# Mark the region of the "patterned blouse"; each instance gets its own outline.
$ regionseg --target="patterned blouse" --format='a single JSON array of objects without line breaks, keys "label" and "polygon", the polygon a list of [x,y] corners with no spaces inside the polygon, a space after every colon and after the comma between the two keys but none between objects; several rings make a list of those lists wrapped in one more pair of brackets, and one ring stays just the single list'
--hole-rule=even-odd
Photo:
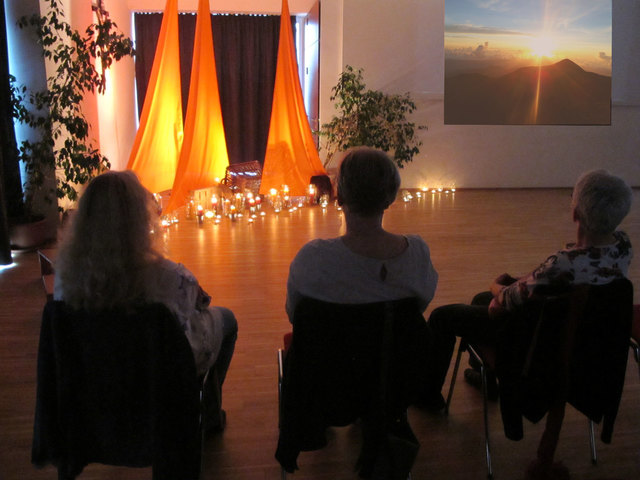
[{"label": "patterned blouse", "polygon": [[580,248],[572,244],[552,255],[543,263],[531,273],[519,279],[502,291],[503,298],[502,303],[506,310],[512,311],[537,294],[548,294],[552,292],[560,292],[575,284],[583,284],[600,285],[609,283],[614,280],[626,276],[633,255],[630,241],[626,233],[619,231],[613,233],[616,241],[609,245]]},{"label": "patterned blouse", "polygon": [[195,276],[183,265],[172,261],[166,258],[162,258],[149,264],[144,272],[147,292],[147,301],[163,303],[175,314],[184,330],[193,352],[197,370],[199,375],[203,375],[214,363],[221,348],[222,336],[222,316],[218,309],[209,305],[211,298],[200,286]]},{"label": "patterned blouse", "polygon": [[[146,290],[145,301],[151,303],[156,302],[164,304],[175,314],[183,329],[192,349],[198,374],[203,375],[214,363],[221,348],[222,336],[222,315],[217,307],[209,306],[211,298],[200,286],[194,275],[183,265],[172,261],[166,258],[161,258],[146,265],[143,273]],[[54,299],[59,300],[64,300],[64,292],[62,283],[57,277],[55,281]]]}]

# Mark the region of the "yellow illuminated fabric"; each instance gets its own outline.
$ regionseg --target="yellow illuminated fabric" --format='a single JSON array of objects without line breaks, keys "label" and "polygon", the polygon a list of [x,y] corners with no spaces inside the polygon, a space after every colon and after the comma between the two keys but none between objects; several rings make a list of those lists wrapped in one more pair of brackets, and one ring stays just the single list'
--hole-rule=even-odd
[{"label": "yellow illuminated fabric", "polygon": [[260,189],[260,194],[266,194],[273,188],[281,190],[283,185],[289,186],[289,195],[298,196],[306,195],[311,176],[326,174],[319,157],[312,135],[305,109],[298,73],[291,22],[287,0],[283,0],[280,27],[278,56],[269,134]]},{"label": "yellow illuminated fabric", "polygon": [[159,192],[170,189],[173,184],[183,136],[183,127],[179,53],[177,0],[167,0],[155,53],[154,60],[138,129],[127,167],[135,172],[144,186],[152,192]]},{"label": "yellow illuminated fabric", "polygon": [[189,191],[210,187],[216,184],[216,179],[224,178],[229,163],[222,117],[211,27],[211,20],[208,0],[199,0],[199,7],[197,16],[189,94],[185,126],[185,135],[170,199],[165,211],[167,213],[185,204]]}]

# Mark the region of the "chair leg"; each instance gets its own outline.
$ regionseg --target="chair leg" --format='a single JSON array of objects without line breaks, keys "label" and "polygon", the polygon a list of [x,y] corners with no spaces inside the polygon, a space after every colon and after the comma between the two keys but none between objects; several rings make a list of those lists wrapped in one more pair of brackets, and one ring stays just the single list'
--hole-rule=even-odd
[{"label": "chair leg", "polygon": [[466,350],[466,346],[463,344],[463,340],[461,338],[456,358],[449,389],[445,409],[445,415],[448,415],[450,405],[452,398],[454,387],[463,351]]},{"label": "chair leg", "polygon": [[640,375],[640,346],[633,338],[630,342],[630,347],[633,351],[635,360],[638,364],[639,372]]},{"label": "chair leg", "polygon": [[278,349],[277,353],[278,369],[278,420],[280,426],[281,410],[281,398],[282,392],[281,394],[282,386],[284,357],[284,353],[282,349]]},{"label": "chair leg", "polygon": [[483,404],[485,435],[485,449],[487,468],[487,473],[489,479],[493,478],[492,460],[491,456],[490,437],[489,429],[488,410],[488,395],[487,390],[486,369],[483,363],[481,366],[482,391],[483,399]]},{"label": "chair leg", "polygon": [[594,426],[594,422],[591,420],[589,420],[589,433],[590,445],[591,461],[593,465],[597,465],[597,455],[595,439]]},{"label": "chair leg", "polygon": [[[283,373],[283,364],[284,360],[283,355],[284,354],[283,349],[278,349],[277,353],[278,369],[278,424],[280,427],[281,413],[282,408],[281,403],[281,393]],[[281,466],[281,479],[286,480],[286,470]]]}]

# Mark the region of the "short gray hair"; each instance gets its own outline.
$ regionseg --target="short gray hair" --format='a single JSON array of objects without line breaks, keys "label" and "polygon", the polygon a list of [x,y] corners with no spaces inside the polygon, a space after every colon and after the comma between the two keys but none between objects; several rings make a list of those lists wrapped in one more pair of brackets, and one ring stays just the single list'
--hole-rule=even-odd
[{"label": "short gray hair", "polygon": [[382,212],[394,202],[400,185],[400,177],[397,167],[385,152],[367,147],[358,147],[348,151],[340,164],[337,189],[339,202],[347,206],[352,212],[366,216],[374,215]]},{"label": "short gray hair", "polygon": [[581,175],[575,184],[572,196],[572,206],[577,214],[581,224],[590,233],[605,234],[614,232],[630,210],[632,199],[632,190],[621,177],[615,176],[604,170],[592,170]]}]

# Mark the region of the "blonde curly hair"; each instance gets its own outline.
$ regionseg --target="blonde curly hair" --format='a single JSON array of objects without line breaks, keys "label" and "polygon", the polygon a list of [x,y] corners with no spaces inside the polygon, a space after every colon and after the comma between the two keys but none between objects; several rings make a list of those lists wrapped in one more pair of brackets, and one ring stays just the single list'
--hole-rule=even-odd
[{"label": "blonde curly hair", "polygon": [[73,217],[62,243],[56,264],[57,280],[61,282],[63,300],[73,307],[88,310],[97,310],[130,306],[145,301],[144,267],[161,256],[154,248],[154,231],[157,231],[158,212],[156,203],[149,191],[145,189],[132,171],[109,171],[94,178],[89,184],[79,201],[77,211]]}]

